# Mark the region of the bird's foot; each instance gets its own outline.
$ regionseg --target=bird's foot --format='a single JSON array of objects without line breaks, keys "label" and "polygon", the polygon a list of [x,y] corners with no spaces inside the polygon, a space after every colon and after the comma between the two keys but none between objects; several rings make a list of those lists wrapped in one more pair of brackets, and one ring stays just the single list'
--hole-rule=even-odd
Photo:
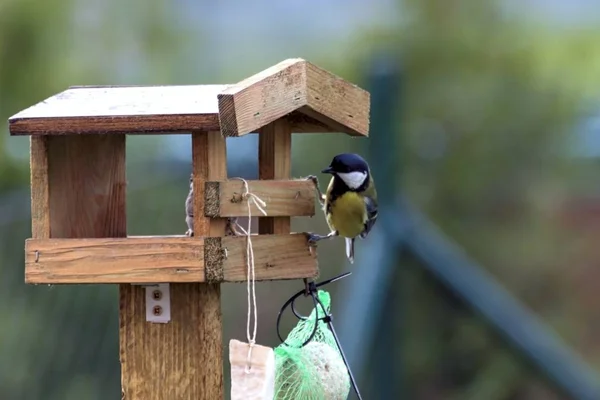
[{"label": "bird's foot", "polygon": [[333,231],[326,235],[321,235],[311,232],[307,232],[305,233],[307,237],[309,244],[314,245],[319,241],[326,239],[330,239],[337,236],[338,235],[337,231]]},{"label": "bird's foot", "polygon": [[188,237],[193,237],[194,235],[194,233],[192,229],[188,229],[185,234]]},{"label": "bird's foot", "polygon": [[305,178],[305,180],[309,180],[312,181],[317,191],[318,199],[321,205],[323,205],[325,201],[325,196],[322,192],[319,185],[319,181],[316,175],[310,175]]},{"label": "bird's foot", "polygon": [[316,245],[318,241],[322,240],[326,238],[326,236],[310,232],[306,232],[305,234],[306,234],[308,241],[309,245]]}]

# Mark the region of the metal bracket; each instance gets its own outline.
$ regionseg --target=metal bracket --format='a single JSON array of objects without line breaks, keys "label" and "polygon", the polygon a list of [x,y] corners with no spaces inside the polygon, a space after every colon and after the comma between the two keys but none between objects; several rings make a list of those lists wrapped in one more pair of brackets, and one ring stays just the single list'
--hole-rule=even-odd
[{"label": "metal bracket", "polygon": [[142,284],[138,286],[144,286],[145,292],[146,316],[146,322],[157,323],[169,323],[171,318],[170,299],[170,289],[168,283],[162,283],[160,284]]}]

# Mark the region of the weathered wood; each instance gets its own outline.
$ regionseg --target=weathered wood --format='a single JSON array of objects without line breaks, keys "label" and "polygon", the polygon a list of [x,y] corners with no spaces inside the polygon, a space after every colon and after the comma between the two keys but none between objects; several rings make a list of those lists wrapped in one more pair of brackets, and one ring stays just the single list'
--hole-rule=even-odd
[{"label": "weathered wood", "polygon": [[[293,132],[306,133],[344,132],[354,135],[368,135],[369,103],[368,93],[304,61],[289,64],[290,70],[280,70],[281,65],[275,66],[281,73],[272,75],[273,68],[259,74],[266,80],[257,82],[255,78],[235,85],[137,86],[90,86],[72,87],[16,114],[9,118],[9,128],[11,135],[34,135],[97,134],[115,133],[128,134],[178,134],[194,131],[213,131],[224,125],[229,136],[237,136],[248,133],[255,133],[268,122],[284,116],[288,119]],[[272,90],[268,97],[262,98],[264,86]],[[226,111],[219,122],[219,102]],[[251,116],[248,106],[258,107]],[[220,101],[216,96],[223,91]],[[254,85],[247,90],[245,84]]]},{"label": "weathered wood", "polygon": [[120,220],[125,218],[125,196],[126,192],[125,161],[125,135],[117,135],[109,137],[89,137],[73,136],[51,137],[32,137],[30,145],[31,179],[32,238],[70,238],[126,236],[126,224]]},{"label": "weathered wood", "polygon": [[298,111],[313,118],[339,132],[344,132],[354,136],[368,136],[370,123],[370,93],[315,65],[307,62],[306,67],[307,89],[306,93],[307,105]]},{"label": "weathered wood", "polygon": [[288,59],[262,71],[234,85],[230,86],[218,95],[219,114],[221,130],[225,136],[240,136],[254,131],[298,109],[306,104],[306,80],[304,60],[300,59]]},{"label": "weathered wood", "polygon": [[191,85],[187,86],[170,86],[82,87],[70,88],[12,116],[9,120],[10,135],[34,135],[45,134],[60,135],[72,133],[82,134],[107,133],[160,133],[165,131],[176,132],[195,130],[208,131],[219,130],[217,96],[226,86],[222,85]]},{"label": "weathered wood", "polygon": [[[25,278],[27,283],[38,284],[89,284],[177,282],[181,283],[206,282],[207,271],[220,282],[246,282],[246,237],[232,237],[190,238],[183,236],[150,236],[145,237],[72,239],[30,239],[25,242]],[[296,279],[314,277],[318,274],[317,258],[310,251],[304,234],[281,235],[254,235],[252,239],[255,259],[256,281]]]},{"label": "weathered wood", "polygon": [[55,238],[126,237],[126,223],[120,220],[126,217],[125,135],[120,135],[87,137],[87,136],[70,136],[47,137],[49,172],[48,182],[49,198],[50,237]]},{"label": "weathered wood", "polygon": [[[262,180],[289,179],[291,175],[291,130],[288,121],[284,119],[280,119],[262,128],[259,137],[259,178]],[[259,220],[259,233],[264,234],[282,234],[290,232],[291,221],[289,217],[261,217]]]},{"label": "weathered wood", "polygon": [[30,159],[31,193],[32,238],[50,238],[50,217],[49,206],[50,198],[48,182],[49,177],[48,146],[48,137],[30,137]]},{"label": "weathered wood", "polygon": [[[324,124],[309,116],[298,111],[294,111],[284,117],[290,125],[293,133],[339,133],[338,131],[325,124]],[[259,133],[257,132],[251,132],[254,133]]]},{"label": "weathered wood", "polygon": [[[315,212],[315,188],[313,183],[305,180],[275,180],[269,181],[253,180],[248,182],[249,190],[267,203],[265,210],[269,216],[313,216]],[[205,195],[206,199],[205,208],[205,216],[212,217],[239,217],[248,215],[247,201],[241,197],[244,192],[244,184],[240,179],[221,182],[207,182]],[[253,216],[263,215],[252,201],[251,210]]]},{"label": "weathered wood", "polygon": [[[275,235],[253,235],[252,244],[254,252],[256,280],[284,280],[316,277],[318,273],[318,265],[316,252],[310,250],[307,241],[306,235],[302,233],[292,234]],[[227,249],[227,258],[224,262],[224,280],[229,282],[247,281],[246,250],[247,246],[245,238],[235,237],[226,237],[222,239],[223,247]]]},{"label": "weathered wood", "polygon": [[[31,137],[32,236],[39,239],[58,238],[126,237],[125,192],[126,179],[125,168],[125,135],[114,135],[109,137],[73,137],[69,136],[55,137]],[[115,359],[114,369],[119,368]]]},{"label": "weathered wood", "polygon": [[[293,112],[304,114],[312,120],[327,127],[331,131],[343,132],[353,136],[368,136],[370,107],[370,96],[368,92],[302,59],[288,59],[223,90],[218,96],[219,116],[221,130],[225,136],[241,136],[255,131]],[[310,129],[315,129],[315,124],[311,123]]]},{"label": "weathered wood", "polygon": [[[193,284],[204,300],[199,305],[189,307],[188,313],[196,313],[200,316],[198,328],[201,333],[194,341],[193,353],[202,369],[200,373],[188,375],[190,379],[198,381],[196,393],[189,398],[204,400],[222,399],[224,395],[223,368],[223,343],[222,334],[221,289],[218,283]],[[194,230],[196,239],[205,236],[225,236],[226,219],[209,219],[203,216],[205,182],[212,180],[222,180],[227,178],[226,140],[219,131],[213,131],[206,134],[192,133],[193,178],[195,190],[194,197]],[[210,273],[206,269],[204,277],[216,281],[218,273]]]},{"label": "weathered wood", "polygon": [[[120,334],[121,345],[126,351],[122,353],[122,382],[125,399],[171,399],[175,398],[220,399],[223,395],[222,332],[222,319],[220,307],[220,288],[219,284],[173,283],[170,289],[172,320],[167,324],[156,325],[145,322],[144,298],[139,287],[132,286],[126,297],[121,296],[122,314],[127,317],[122,318]],[[201,246],[200,238],[211,233],[218,235],[224,234],[225,222],[215,222],[214,229],[202,215],[203,205],[197,202],[204,199],[203,189],[205,180],[221,180],[226,171],[225,142],[218,132],[196,132],[192,134],[194,188],[194,225],[195,237],[190,239]]]}]

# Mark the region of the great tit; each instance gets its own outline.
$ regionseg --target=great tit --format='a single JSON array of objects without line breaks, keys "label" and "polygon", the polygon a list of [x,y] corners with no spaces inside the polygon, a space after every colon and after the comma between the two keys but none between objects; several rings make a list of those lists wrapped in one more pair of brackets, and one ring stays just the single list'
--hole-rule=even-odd
[{"label": "great tit", "polygon": [[354,244],[356,237],[366,238],[377,220],[377,195],[375,185],[368,163],[359,154],[349,153],[343,153],[335,156],[328,167],[320,171],[332,175],[325,196],[320,190],[317,176],[310,176],[306,178],[313,181],[317,189],[319,197],[328,225],[331,230],[330,234],[324,235],[308,233],[310,243],[315,243],[320,240],[333,238],[337,236],[345,237],[346,249],[346,255],[351,264],[354,260]]}]

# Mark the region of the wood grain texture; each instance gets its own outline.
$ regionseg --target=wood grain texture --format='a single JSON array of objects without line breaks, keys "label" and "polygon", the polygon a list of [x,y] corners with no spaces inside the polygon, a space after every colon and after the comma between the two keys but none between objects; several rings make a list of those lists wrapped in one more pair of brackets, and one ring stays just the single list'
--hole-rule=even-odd
[{"label": "wood grain texture", "polygon": [[[202,369],[199,374],[188,375],[191,379],[195,379],[198,383],[194,392],[188,397],[202,400],[223,399],[224,395],[223,368],[223,345],[222,332],[221,289],[218,283],[210,284],[194,284],[196,289],[200,294],[202,301],[189,307],[188,313],[198,314],[199,318],[198,324],[191,327],[197,327],[200,334],[189,349],[197,360],[198,364]],[[221,180],[227,178],[226,140],[218,130],[206,133],[200,133],[196,132],[192,134],[193,179],[195,187],[200,190],[194,191],[194,225],[195,239],[204,236],[225,236],[226,219],[208,219],[203,216],[205,182],[211,180]],[[187,372],[183,370],[184,377]]]},{"label": "wood grain texture", "polygon": [[48,137],[30,137],[30,158],[31,202],[32,228],[32,238],[50,238],[50,213],[49,204],[50,198],[48,182],[49,177],[48,146]]},{"label": "wood grain texture", "polygon": [[[318,276],[318,268],[316,252],[309,249],[306,235],[302,233],[290,234],[288,229],[287,233],[279,235],[253,235],[252,242],[254,252],[256,280],[281,280],[311,278]],[[247,280],[246,248],[247,244],[244,237],[227,237],[223,239],[223,247],[227,249],[227,257],[224,261],[224,280],[230,282],[242,282]]]},{"label": "wood grain texture", "polygon": [[138,238],[68,239],[26,240],[25,275],[26,283],[63,284],[118,283],[195,282],[204,281],[204,257],[202,241],[192,240],[188,238],[164,237],[144,237]]},{"label": "wood grain texture", "polygon": [[354,136],[368,136],[370,123],[370,93],[311,63],[306,63],[307,90],[306,95],[307,105],[298,111],[315,119],[334,130]]},{"label": "wood grain texture", "polygon": [[[170,288],[172,320],[167,324],[149,324],[145,320],[144,292],[142,287],[128,285],[128,290],[121,293],[121,325],[120,330],[123,394],[125,399],[155,399],[159,400],[184,399],[223,399],[222,322],[220,303],[220,284],[174,283]],[[226,179],[225,143],[218,132],[194,132],[192,136],[194,188],[194,226],[195,238],[187,238],[201,246],[201,238],[212,232],[216,235],[224,234],[224,222],[216,222],[214,228],[198,211],[203,210],[204,181]]]},{"label": "wood grain texture", "polygon": [[[115,135],[110,137],[73,137],[69,136],[55,137],[31,137],[31,144],[32,236],[39,239],[58,238],[74,238],[117,237],[126,236],[125,193],[126,178],[125,169],[125,135]],[[113,368],[119,368],[116,360]]]},{"label": "wood grain texture", "polygon": [[[30,239],[26,241],[25,254],[26,283],[43,284],[99,284],[122,283],[154,283],[159,282],[182,283],[205,282],[205,270],[210,257],[205,257],[206,250],[203,238],[191,238],[184,236],[70,239]],[[253,247],[255,255],[256,281],[297,279],[317,276],[318,271],[317,258],[310,252],[305,234],[300,233],[280,235],[253,235]],[[246,253],[246,237],[227,236],[218,239],[220,248],[226,256],[216,261],[220,264],[209,266],[213,269],[221,268],[222,282],[245,282],[247,278]]]},{"label": "wood grain texture", "polygon": [[227,178],[226,139],[217,131],[208,133],[194,133],[192,136],[192,154],[194,162],[194,215],[197,216],[194,220],[194,232],[200,232],[197,236],[224,236],[227,220],[224,218],[209,218],[204,215],[206,196],[206,183],[210,181],[222,180]]},{"label": "wood grain texture", "polygon": [[[291,175],[291,128],[287,120],[280,119],[262,128],[259,137],[259,179],[273,180],[278,179],[289,179]],[[289,217],[261,217],[259,220],[259,234],[281,234],[290,232],[291,221]]]},{"label": "wood grain texture", "polygon": [[9,128],[11,135],[117,134],[163,134],[195,131],[202,132],[221,130],[225,136],[238,136],[255,132],[267,124],[284,117],[288,118],[293,131],[311,133],[342,132],[355,136],[367,136],[369,129],[370,97],[368,92],[302,59],[287,59],[234,85],[134,86],[88,86],[72,87],[18,113],[9,118]]},{"label": "wood grain texture", "polygon": [[49,172],[48,179],[49,195],[50,237],[57,238],[126,237],[126,223],[122,221],[126,215],[125,135],[99,136],[87,136],[67,135],[47,138]]},{"label": "wood grain texture", "polygon": [[[220,314],[213,309],[208,309],[203,305],[211,300],[207,292],[198,289],[199,284],[172,284],[170,293],[171,311],[171,322],[164,324],[153,324],[145,321],[145,294],[143,286],[122,285],[120,307],[121,314],[120,325],[121,359],[122,367],[122,400],[208,399],[199,388],[210,384],[210,377],[205,375],[213,369],[213,365],[204,361],[200,345],[211,346],[214,342],[213,333],[205,331],[205,319],[210,318],[220,319]],[[194,308],[196,312],[190,312],[190,308]],[[216,400],[222,397],[211,397]],[[204,363],[198,360],[203,359]]]},{"label": "wood grain texture", "polygon": [[[288,59],[223,90],[218,96],[219,118],[221,130],[225,136],[240,136],[253,132],[274,121],[294,113],[293,121],[298,121],[297,114],[304,114],[307,119],[303,128],[307,131],[315,131],[326,132],[333,131],[346,133],[352,136],[368,136],[369,129],[370,97],[368,92],[302,59]],[[297,128],[298,124],[293,124],[292,129]]]},{"label": "wood grain texture", "polygon": [[130,133],[160,133],[165,131],[176,132],[196,130],[203,131],[219,130],[217,95],[227,86],[221,85],[189,85],[187,86],[175,86],[73,87],[24,110],[9,118],[9,128],[11,135],[54,135],[75,134]]},{"label": "wood grain texture", "polygon": [[224,136],[240,136],[254,131],[290,113],[303,106],[306,102],[306,86],[305,61],[301,59],[289,59],[283,61],[223,90],[218,96],[219,117],[221,130]]},{"label": "wood grain texture", "polygon": [[[316,191],[313,183],[306,180],[272,180],[265,181],[253,180],[248,182],[250,192],[254,194],[267,203],[265,210],[269,216],[313,216],[315,212],[315,201]],[[247,201],[241,197],[244,192],[244,184],[239,179],[219,182],[207,182],[205,193],[206,200],[205,207],[205,216],[212,217],[239,217],[248,215]],[[253,216],[263,215],[252,201],[251,210]]]}]

